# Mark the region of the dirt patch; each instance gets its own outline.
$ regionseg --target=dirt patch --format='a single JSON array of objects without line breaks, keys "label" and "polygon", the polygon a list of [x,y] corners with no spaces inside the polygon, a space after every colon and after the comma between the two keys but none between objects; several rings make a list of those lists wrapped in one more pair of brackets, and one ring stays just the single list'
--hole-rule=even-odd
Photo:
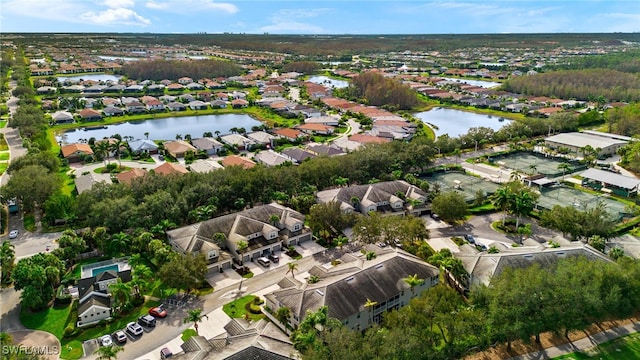
[{"label": "dirt patch", "polygon": [[640,316],[623,320],[606,322],[599,325],[593,325],[585,331],[571,332],[568,339],[562,336],[557,336],[551,333],[545,333],[540,336],[541,340],[541,344],[536,344],[533,340],[533,336],[530,345],[521,341],[513,342],[511,350],[507,351],[506,344],[501,344],[497,346],[478,353],[467,356],[463,360],[501,360],[542,350],[553,347],[565,346],[573,352],[581,349],[570,349],[572,345],[571,343],[600,332],[631,323],[636,323],[640,321]]}]

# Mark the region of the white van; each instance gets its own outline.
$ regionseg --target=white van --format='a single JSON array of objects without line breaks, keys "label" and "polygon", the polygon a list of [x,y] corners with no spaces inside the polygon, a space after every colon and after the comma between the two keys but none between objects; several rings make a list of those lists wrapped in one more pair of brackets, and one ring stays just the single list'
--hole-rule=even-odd
[{"label": "white van", "polygon": [[268,258],[264,257],[261,257],[257,259],[257,262],[261,265],[265,267],[269,267],[270,265],[270,260]]}]

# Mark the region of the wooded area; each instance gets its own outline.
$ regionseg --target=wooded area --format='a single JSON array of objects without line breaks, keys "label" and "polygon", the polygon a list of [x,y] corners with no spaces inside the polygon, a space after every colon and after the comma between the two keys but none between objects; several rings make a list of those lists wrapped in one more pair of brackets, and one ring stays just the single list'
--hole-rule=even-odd
[{"label": "wooded area", "polygon": [[609,101],[622,101],[631,102],[640,100],[640,78],[639,74],[633,74],[616,70],[604,69],[586,69],[582,70],[567,70],[555,71],[526,76],[514,77],[505,82],[503,86],[505,90],[528,95],[555,97],[564,99],[591,100],[601,97]]},{"label": "wooded area", "polygon": [[353,79],[352,83],[348,87],[334,91],[337,96],[351,100],[361,102],[370,105],[378,106],[392,111],[401,110],[408,110],[417,105],[418,101],[416,92],[396,79],[386,78],[381,74],[373,72],[369,72],[361,74]]},{"label": "wooded area", "polygon": [[203,78],[214,79],[218,77],[228,77],[242,75],[243,69],[233,62],[220,60],[207,59],[205,60],[165,60],[137,61],[129,62],[123,66],[121,70],[128,78],[142,80],[148,79],[158,81],[165,79],[175,80],[184,77],[189,77],[196,81]]}]

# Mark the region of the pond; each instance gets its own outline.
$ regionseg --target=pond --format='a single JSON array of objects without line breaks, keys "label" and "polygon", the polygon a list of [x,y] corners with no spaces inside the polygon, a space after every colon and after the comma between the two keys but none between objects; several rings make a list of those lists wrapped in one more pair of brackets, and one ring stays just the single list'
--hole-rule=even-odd
[{"label": "pond", "polygon": [[343,80],[335,79],[325,76],[313,76],[308,79],[308,81],[319,84],[332,87],[335,88],[344,88],[348,86],[350,82]]},{"label": "pond", "polygon": [[178,134],[184,136],[188,134],[195,138],[202,137],[203,133],[220,131],[221,134],[227,134],[232,127],[245,128],[249,133],[252,127],[263,124],[248,115],[240,114],[222,114],[220,115],[208,115],[164,118],[123,123],[105,126],[98,126],[75,129],[56,137],[58,142],[69,143],[80,142],[80,139],[88,140],[92,137],[100,139],[117,134],[123,136],[130,136],[136,139],[145,139],[145,133],[149,133],[149,140],[174,140]]},{"label": "pond", "polygon": [[106,74],[83,74],[85,75],[73,76],[60,76],[56,78],[60,83],[64,83],[65,81],[74,82],[78,82],[81,80],[91,80],[95,81],[106,82],[110,81],[116,83],[120,80],[121,76],[112,75]]},{"label": "pond", "polygon": [[435,134],[440,135],[447,134],[451,137],[457,137],[466,134],[470,128],[477,127],[487,127],[498,130],[511,121],[503,118],[489,115],[479,114],[459,110],[442,108],[434,108],[432,110],[415,114],[416,117],[420,119],[425,123],[436,125]]},{"label": "pond", "polygon": [[449,81],[457,82],[462,84],[466,84],[474,86],[476,86],[484,88],[493,88],[502,85],[502,83],[479,80],[460,79],[456,78],[448,78],[444,77],[443,79]]}]

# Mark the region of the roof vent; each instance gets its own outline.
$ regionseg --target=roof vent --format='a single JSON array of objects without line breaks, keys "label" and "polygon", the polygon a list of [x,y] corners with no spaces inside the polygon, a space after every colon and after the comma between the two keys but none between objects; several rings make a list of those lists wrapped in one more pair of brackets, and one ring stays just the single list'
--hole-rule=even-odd
[{"label": "roof vent", "polygon": [[349,282],[354,280],[354,277],[352,276],[348,278],[347,277],[346,281]]},{"label": "roof vent", "polygon": [[316,290],[316,294],[317,292],[320,296],[324,296],[324,294],[321,290],[317,289]]},{"label": "roof vent", "polygon": [[378,264],[380,265],[376,265],[375,268],[375,269],[379,269],[383,268],[383,264]]},{"label": "roof vent", "polygon": [[523,257],[528,260],[533,260],[534,258],[534,256],[532,255],[524,255]]},{"label": "roof vent", "polygon": [[556,255],[560,257],[565,257],[566,255],[567,254],[563,251],[564,252],[557,252]]}]

